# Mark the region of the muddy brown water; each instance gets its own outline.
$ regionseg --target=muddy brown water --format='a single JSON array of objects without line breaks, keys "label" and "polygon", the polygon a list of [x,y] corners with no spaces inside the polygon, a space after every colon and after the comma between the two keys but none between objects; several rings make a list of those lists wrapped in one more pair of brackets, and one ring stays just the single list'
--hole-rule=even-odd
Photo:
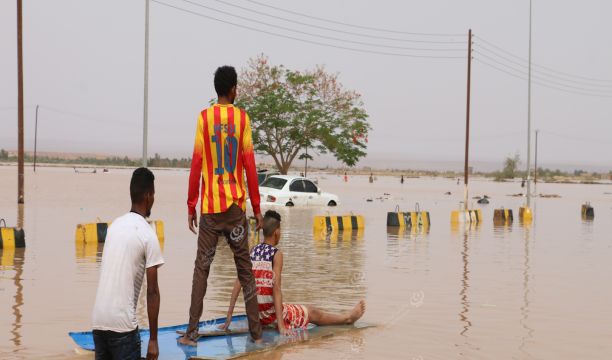
[{"label": "muddy brown water", "polygon": [[[484,222],[474,229],[452,229],[449,215],[464,195],[454,179],[408,178],[402,186],[398,178],[380,177],[370,185],[367,176],[351,176],[347,184],[337,175],[315,174],[323,190],[339,194],[342,203],[331,214],[360,214],[366,217],[366,231],[323,237],[313,236],[312,217],[330,210],[326,208],[279,208],[283,218],[283,236],[279,247],[285,252],[283,288],[285,301],[316,305],[331,311],[346,311],[362,298],[367,300],[367,311],[363,319],[378,326],[269,353],[257,358],[294,359],[610,359],[612,355],[612,197],[612,185],[537,184],[537,192],[562,195],[557,199],[534,199],[534,221],[528,226],[515,221],[511,226],[493,226],[493,208],[512,208],[516,214],[524,199],[505,196],[523,191],[518,183],[496,183],[475,178],[470,185],[471,195],[489,194],[492,203],[482,206]],[[102,247],[84,248],[74,244],[75,226],[80,223],[111,220],[129,210],[129,170],[112,170],[108,173],[85,174],[64,168],[26,168],[26,203],[23,213],[27,249],[0,252],[0,359],[93,359],[92,354],[78,354],[67,332],[88,329],[98,277]],[[165,221],[164,264],[159,273],[162,300],[160,326],[186,323],[196,240],[187,228],[185,200],[188,172],[183,170],[156,170],[156,198],[152,218]],[[221,242],[210,275],[203,319],[225,316],[235,272],[230,249]],[[413,210],[416,202],[431,215],[431,227],[424,233],[400,232],[386,228],[386,213],[399,205],[402,210]],[[0,166],[0,216],[14,227],[20,214],[16,205],[16,167]],[[580,216],[580,204],[589,200],[595,208],[595,220],[583,221]],[[140,325],[147,326],[143,301],[139,309]]]}]

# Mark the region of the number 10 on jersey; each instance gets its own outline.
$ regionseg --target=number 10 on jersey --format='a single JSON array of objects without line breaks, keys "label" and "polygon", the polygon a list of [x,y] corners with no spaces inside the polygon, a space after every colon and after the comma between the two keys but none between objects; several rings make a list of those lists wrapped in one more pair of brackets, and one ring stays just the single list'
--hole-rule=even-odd
[{"label": "number 10 on jersey", "polygon": [[226,136],[224,140],[222,136],[220,130],[216,135],[211,138],[212,142],[216,143],[217,163],[218,167],[214,169],[216,175],[223,175],[226,170],[229,174],[233,173],[236,167],[238,148],[238,142],[235,136],[231,135]]}]

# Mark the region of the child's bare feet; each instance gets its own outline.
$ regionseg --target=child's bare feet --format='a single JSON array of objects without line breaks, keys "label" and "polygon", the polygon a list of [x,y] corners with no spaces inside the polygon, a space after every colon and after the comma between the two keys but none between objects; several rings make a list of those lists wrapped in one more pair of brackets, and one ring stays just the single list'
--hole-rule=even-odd
[{"label": "child's bare feet", "polygon": [[192,346],[197,346],[197,343],[189,338],[186,334],[182,336],[177,340],[179,344],[183,345]]},{"label": "child's bare feet", "polygon": [[348,315],[347,324],[352,324],[362,317],[366,309],[366,304],[364,300],[360,300],[355,306],[349,313]]}]

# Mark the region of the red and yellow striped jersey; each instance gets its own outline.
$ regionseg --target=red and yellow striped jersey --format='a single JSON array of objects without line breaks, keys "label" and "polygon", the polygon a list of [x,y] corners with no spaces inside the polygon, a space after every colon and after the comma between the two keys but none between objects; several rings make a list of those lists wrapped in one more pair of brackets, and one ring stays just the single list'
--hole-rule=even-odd
[{"label": "red and yellow striped jersey", "polygon": [[246,193],[243,169],[246,174],[250,199],[255,215],[260,213],[260,199],[252,138],[252,132],[249,117],[245,111],[231,105],[217,104],[202,111],[198,119],[189,182],[188,199],[187,203],[189,214],[194,214],[200,191],[200,178],[202,183],[201,214],[209,214],[225,212],[232,204],[236,204],[246,211]]}]

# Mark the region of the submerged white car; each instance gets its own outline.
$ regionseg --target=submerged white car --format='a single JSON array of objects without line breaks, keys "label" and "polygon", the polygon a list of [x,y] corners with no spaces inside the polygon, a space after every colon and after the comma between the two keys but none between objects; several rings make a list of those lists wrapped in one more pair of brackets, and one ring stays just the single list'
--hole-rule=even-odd
[{"label": "submerged white car", "polygon": [[331,206],[335,206],[339,204],[339,199],[336,195],[322,192],[314,182],[304,177],[287,175],[275,175],[268,178],[259,186],[261,201],[262,205],[299,206],[308,205]]}]

